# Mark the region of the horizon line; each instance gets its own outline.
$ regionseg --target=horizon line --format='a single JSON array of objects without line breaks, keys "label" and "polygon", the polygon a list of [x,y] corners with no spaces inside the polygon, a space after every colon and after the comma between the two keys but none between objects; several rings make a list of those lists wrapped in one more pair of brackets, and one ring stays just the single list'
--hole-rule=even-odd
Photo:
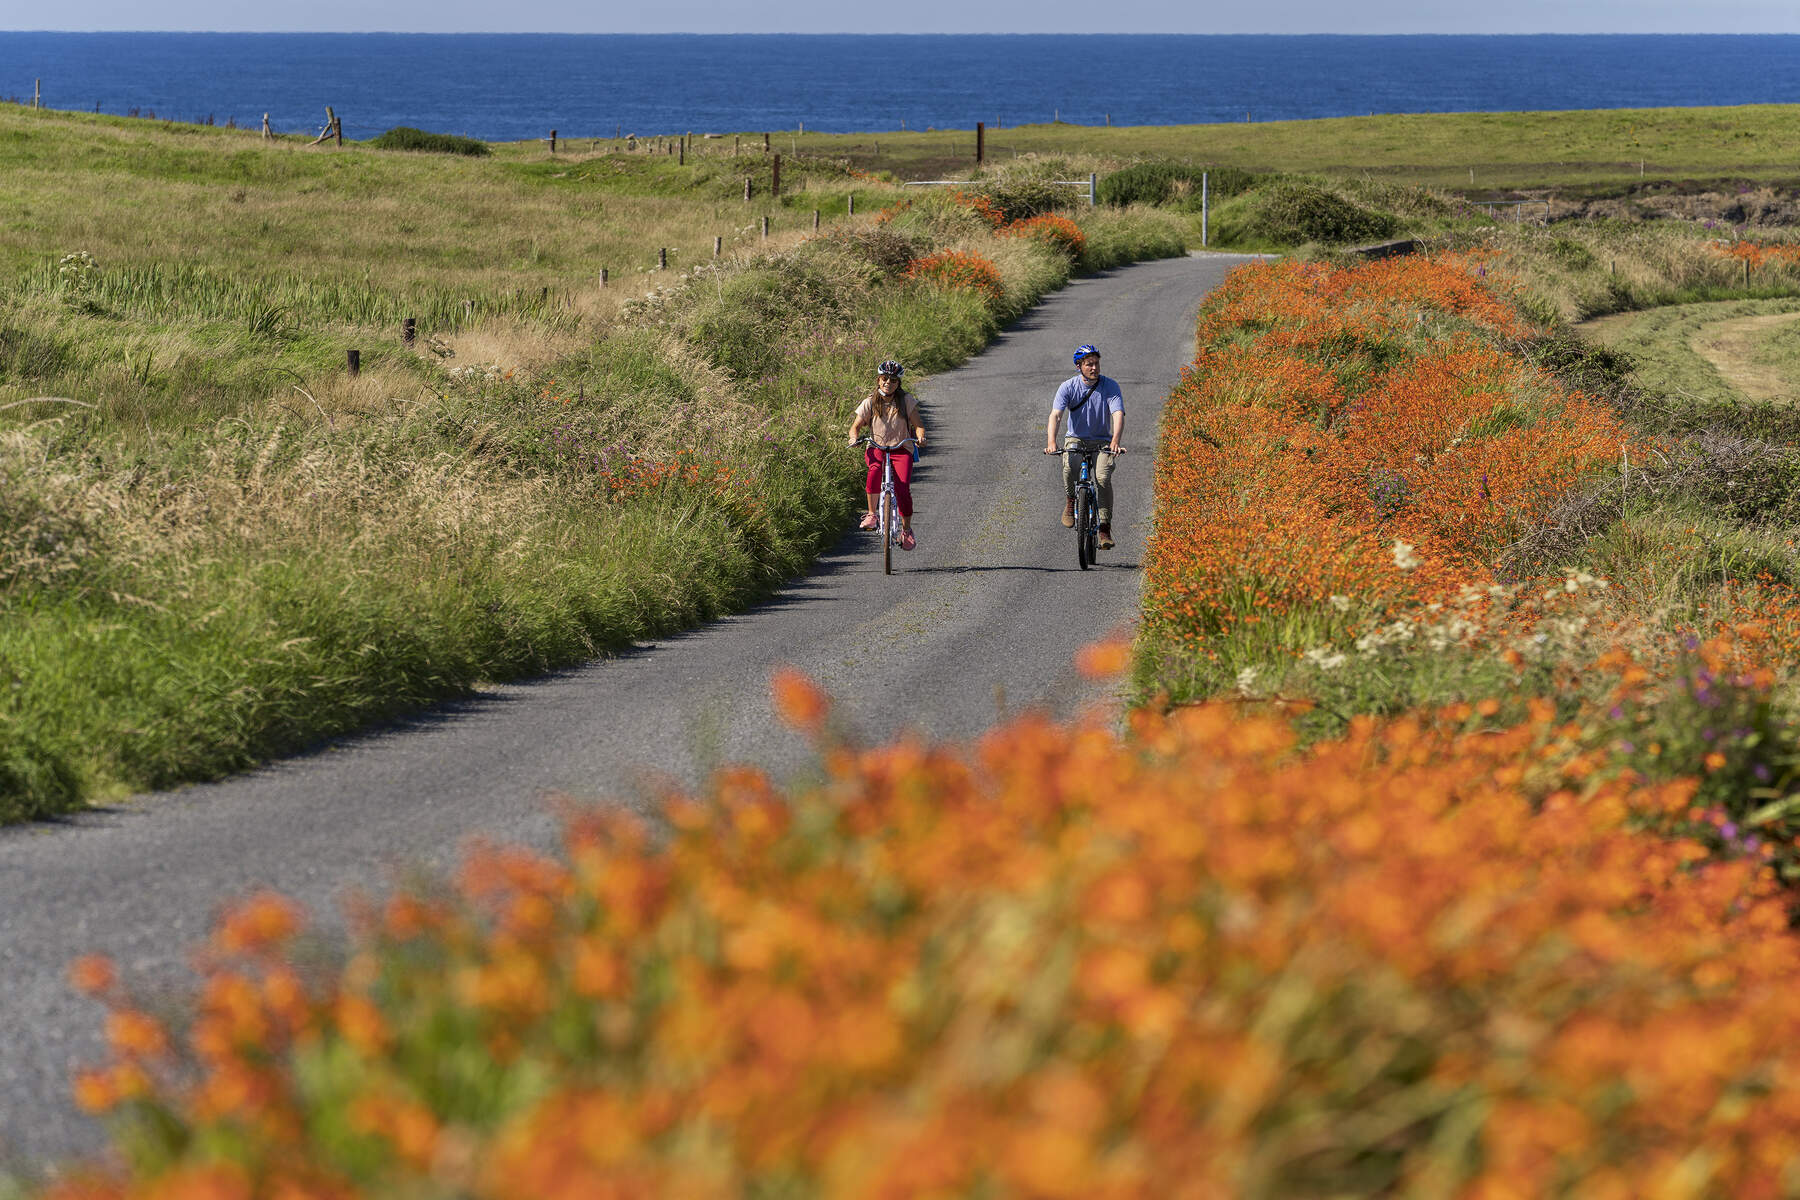
[{"label": "horizon line", "polygon": [[[0,29],[0,34],[196,34],[338,36],[380,35],[426,37],[492,36],[739,37],[871,37],[894,38],[956,37],[1066,37],[1056,32],[996,30],[978,31],[798,31],[690,30],[624,31],[551,29],[531,30],[458,30],[426,32],[394,29],[152,29],[145,28],[41,29]],[[1381,32],[1321,30],[1298,33],[1267,31],[1203,32],[1168,30],[1086,34],[1093,38],[1148,37],[1369,37],[1767,37],[1800,37],[1800,30],[1725,31],[1713,30],[1670,30],[1632,31],[1615,30],[1459,31],[1430,30]]]}]

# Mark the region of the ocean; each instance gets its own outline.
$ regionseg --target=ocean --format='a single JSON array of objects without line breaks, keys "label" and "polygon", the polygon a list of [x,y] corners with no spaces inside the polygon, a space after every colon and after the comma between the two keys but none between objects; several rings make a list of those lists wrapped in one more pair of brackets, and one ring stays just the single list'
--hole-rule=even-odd
[{"label": "ocean", "polygon": [[1045,122],[1133,125],[1261,121],[1399,112],[1550,110],[1800,102],[1800,35],[1267,36],[1131,35],[499,35],[0,32],[0,98],[30,101],[36,79],[47,107],[256,126],[266,111],[277,132],[317,132],[332,104],[348,138],[366,138],[399,124],[499,141],[543,137],[552,127],[565,137],[809,129],[838,132],[1010,125]]}]

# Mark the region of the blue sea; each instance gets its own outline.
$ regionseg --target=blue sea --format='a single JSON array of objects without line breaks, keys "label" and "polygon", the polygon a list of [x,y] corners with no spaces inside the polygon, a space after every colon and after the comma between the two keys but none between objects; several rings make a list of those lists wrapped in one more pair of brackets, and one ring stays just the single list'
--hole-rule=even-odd
[{"label": "blue sea", "polygon": [[1698,106],[1800,101],[1800,35],[1275,36],[1091,35],[709,35],[78,33],[0,31],[0,99],[30,100],[37,79],[47,107],[256,126],[265,111],[278,132],[316,132],[332,104],[350,138],[365,138],[399,124],[499,141],[541,137],[554,127],[565,137],[809,129],[838,132],[1010,125],[1044,122],[1129,125],[1264,121],[1378,113]]}]

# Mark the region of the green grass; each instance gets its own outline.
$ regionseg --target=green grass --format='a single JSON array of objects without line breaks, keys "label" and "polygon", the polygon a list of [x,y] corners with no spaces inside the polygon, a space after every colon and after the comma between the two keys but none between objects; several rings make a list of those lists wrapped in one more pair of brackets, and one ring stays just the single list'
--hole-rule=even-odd
[{"label": "green grass", "polygon": [[1800,299],[1782,298],[1670,306],[1606,317],[1578,326],[1577,333],[1631,357],[1633,384],[1646,391],[1676,397],[1707,407],[1730,406],[1793,397],[1800,389],[1786,381],[1800,381],[1800,333],[1792,318],[1800,315]]},{"label": "green grass", "polygon": [[[987,128],[986,145],[991,161],[1000,164],[1028,155],[1087,159],[1097,171],[1144,159],[1164,159],[1253,170],[1372,178],[1487,195],[1523,188],[1608,194],[1641,186],[1687,186],[1706,180],[1794,181],[1800,178],[1800,106],[1753,106],[1550,112],[1376,115],[1323,120],[1142,127],[1035,124]],[[777,135],[775,140],[810,152],[839,156],[861,170],[890,171],[905,179],[973,166],[973,129],[929,132]]]}]

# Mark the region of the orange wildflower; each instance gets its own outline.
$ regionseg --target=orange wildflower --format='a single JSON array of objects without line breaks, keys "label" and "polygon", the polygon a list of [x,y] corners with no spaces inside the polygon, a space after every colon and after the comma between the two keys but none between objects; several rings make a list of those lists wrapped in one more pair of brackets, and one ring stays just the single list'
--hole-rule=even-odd
[{"label": "orange wildflower", "polygon": [[817,732],[823,725],[829,713],[829,703],[823,691],[803,674],[792,668],[785,667],[776,671],[771,682],[773,701],[777,714],[790,728],[809,733]]}]

